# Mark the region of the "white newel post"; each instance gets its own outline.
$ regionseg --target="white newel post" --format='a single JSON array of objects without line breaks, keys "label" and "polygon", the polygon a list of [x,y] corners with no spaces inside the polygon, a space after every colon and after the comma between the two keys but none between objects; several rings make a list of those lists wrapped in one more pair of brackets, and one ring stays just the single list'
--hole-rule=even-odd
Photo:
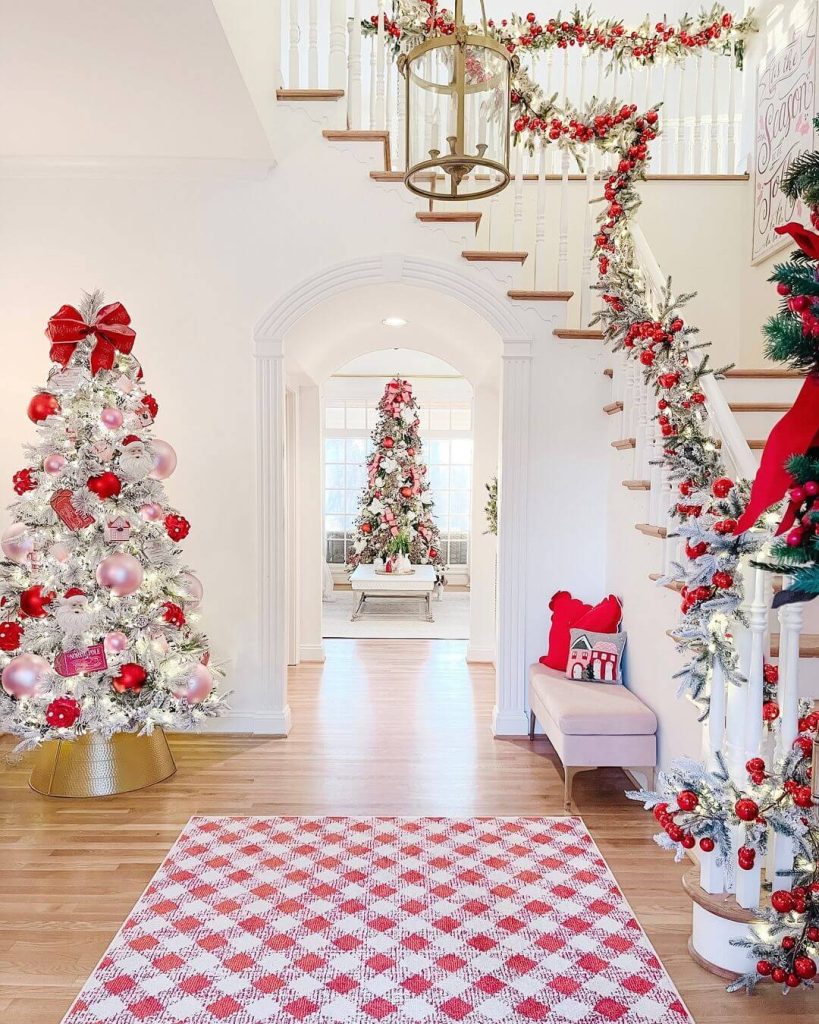
[{"label": "white newel post", "polygon": [[258,659],[258,693],[255,710],[262,726],[258,731],[278,735],[288,735],[291,723],[291,715],[287,694],[286,651],[286,565],[285,542],[286,516],[285,461],[285,396],[282,341],[278,338],[255,338],[254,350],[256,361],[257,477],[259,481],[257,551]]},{"label": "white newel post", "polygon": [[524,690],[527,668],[525,646],[525,591],[527,535],[527,470],[529,439],[530,393],[532,350],[531,341],[505,340],[502,359],[501,458],[499,481],[498,590],[496,686],[496,703],[493,711],[492,728],[494,736],[525,734]]}]

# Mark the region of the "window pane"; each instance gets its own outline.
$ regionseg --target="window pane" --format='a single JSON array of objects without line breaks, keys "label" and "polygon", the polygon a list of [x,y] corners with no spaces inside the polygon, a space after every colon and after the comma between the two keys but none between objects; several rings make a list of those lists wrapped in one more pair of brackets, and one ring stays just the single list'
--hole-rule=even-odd
[{"label": "window pane", "polygon": [[366,419],[367,429],[371,430],[375,427],[378,417],[377,410],[374,408],[367,408]]},{"label": "window pane", "polygon": [[468,527],[468,515],[451,515],[450,520],[450,529],[452,533],[459,533],[466,534]]},{"label": "window pane", "polygon": [[367,471],[364,465],[347,466],[346,484],[347,488],[359,491],[363,488],[367,480]]},{"label": "window pane", "polygon": [[325,532],[328,537],[334,534],[340,534],[343,530],[343,520],[341,516],[337,515],[325,515]]},{"label": "window pane", "polygon": [[346,426],[348,430],[356,430],[365,429],[366,423],[366,416],[364,406],[354,406],[348,405],[346,411]]},{"label": "window pane", "polygon": [[431,464],[441,464],[449,461],[450,455],[450,442],[445,440],[433,440],[429,442],[428,451],[428,462]]},{"label": "window pane", "polygon": [[467,407],[465,408],[453,408],[451,411],[451,430],[471,430],[471,408]]},{"label": "window pane", "polygon": [[471,476],[470,467],[465,465],[452,465],[450,475],[450,484],[453,489],[457,489],[470,490]]},{"label": "window pane", "polygon": [[448,487],[449,479],[449,467],[445,466],[436,466],[434,465],[429,467],[428,474],[428,479],[433,493],[433,497],[437,499],[437,493],[444,490]]},{"label": "window pane", "polygon": [[343,540],[333,539],[328,539],[327,546],[327,562],[331,564],[344,564],[345,560],[344,544]]},{"label": "window pane", "polygon": [[451,442],[451,460],[453,463],[466,464],[471,464],[472,458],[472,439],[458,439]]},{"label": "window pane", "polygon": [[348,438],[346,442],[346,458],[348,463],[356,464],[360,464],[364,463],[366,458],[367,442],[365,439],[350,439]]},{"label": "window pane", "polygon": [[467,565],[467,545],[466,541],[452,541],[449,546],[449,556],[448,560],[450,564],[457,565]]},{"label": "window pane", "polygon": [[327,429],[344,429],[344,410],[343,406],[335,405],[327,405],[325,412],[325,425]]},{"label": "window pane", "polygon": [[359,495],[357,491],[348,490],[344,492],[345,494],[345,512],[349,515],[357,512]]},{"label": "window pane", "polygon": [[450,491],[450,513],[469,514],[469,491]]},{"label": "window pane", "polygon": [[447,408],[432,408],[430,411],[430,429],[444,431],[450,429],[450,410]]},{"label": "window pane", "polygon": [[339,464],[331,463],[325,464],[325,486],[328,488],[343,488],[344,484],[344,466]]},{"label": "window pane", "polygon": [[424,431],[429,429],[429,410],[425,408],[421,408],[418,417],[420,421],[420,430]]},{"label": "window pane", "polygon": [[341,514],[344,510],[344,492],[340,490],[328,490],[325,491],[325,512],[330,513],[336,513]]},{"label": "window pane", "polygon": [[330,463],[344,462],[344,440],[340,438],[326,438],[325,443],[325,462]]},{"label": "window pane", "polygon": [[447,514],[449,510],[449,491],[442,491],[438,492],[433,492],[433,497],[436,505],[434,506],[436,515],[443,516]]}]

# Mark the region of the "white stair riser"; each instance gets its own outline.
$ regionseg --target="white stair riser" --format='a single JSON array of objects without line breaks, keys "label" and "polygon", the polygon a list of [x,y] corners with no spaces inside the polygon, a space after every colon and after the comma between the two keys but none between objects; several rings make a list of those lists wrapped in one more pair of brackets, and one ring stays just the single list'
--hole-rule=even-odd
[{"label": "white stair riser", "polygon": [[787,402],[792,403],[795,399],[802,382],[797,378],[777,379],[739,378],[727,378],[719,382],[720,386],[729,402]]}]

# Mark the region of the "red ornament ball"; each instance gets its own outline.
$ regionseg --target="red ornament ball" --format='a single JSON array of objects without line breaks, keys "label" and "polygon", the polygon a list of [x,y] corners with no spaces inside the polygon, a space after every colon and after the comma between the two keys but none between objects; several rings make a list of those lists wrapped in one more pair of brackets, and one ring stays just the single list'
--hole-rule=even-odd
[{"label": "red ornament ball", "polygon": [[762,713],[763,711],[763,719],[768,722],[774,721],[779,717],[780,711],[778,703],[774,701],[767,701],[763,703]]},{"label": "red ornament ball", "polygon": [[668,804],[665,802],[661,802],[656,804],[652,810],[652,813],[656,820],[659,822],[662,816],[667,812],[668,808]]},{"label": "red ornament ball", "polygon": [[44,593],[41,585],[35,585],[23,591],[20,596],[20,608],[22,613],[33,618],[37,618],[44,617],[47,613],[47,607],[53,600],[55,596],[55,592],[50,592]]},{"label": "red ornament ball", "polygon": [[650,349],[644,349],[640,354],[639,359],[640,363],[645,366],[651,366],[655,360],[654,352]]},{"label": "red ornament ball", "polygon": [[367,522],[362,523],[360,528],[362,533],[366,534],[370,534],[372,531],[371,523]]},{"label": "red ornament ball", "polygon": [[406,499],[411,498],[412,494],[412,488],[408,486],[405,486],[400,489],[400,495]]},{"label": "red ornament ball", "polygon": [[800,546],[802,542],[803,532],[797,528],[788,533],[786,540],[787,546],[796,547]]},{"label": "red ornament ball", "polygon": [[778,984],[783,983],[786,979],[787,975],[784,969],[780,967],[774,967],[771,973],[771,977],[774,982]]},{"label": "red ornament ball", "polygon": [[788,913],[793,909],[794,901],[791,892],[787,890],[777,890],[771,894],[771,904],[774,910],[782,914]]},{"label": "red ornament ball", "polygon": [[140,665],[136,663],[125,663],[121,667],[118,675],[112,681],[112,686],[115,691],[122,694],[132,690],[135,693],[139,693],[147,678],[147,674],[144,668]]},{"label": "red ornament ball", "polygon": [[384,438],[382,443],[384,448],[388,449],[392,449],[394,446],[394,441],[392,437],[388,436]]},{"label": "red ornament ball", "polygon": [[700,801],[696,793],[690,790],[682,790],[677,797],[677,803],[680,809],[684,811],[693,811]]},{"label": "red ornament ball", "polygon": [[748,760],[745,765],[747,771],[752,774],[757,774],[765,772],[765,761],[760,757],[755,757]]},{"label": "red ornament ball", "polygon": [[772,970],[772,966],[770,962],[766,960],[760,960],[757,964],[756,970],[759,975],[764,976],[769,976]]},{"label": "red ornament ball", "polygon": [[165,527],[169,537],[175,541],[179,541],[187,537],[190,531],[190,523],[185,517],[174,514],[169,514],[165,519]]},{"label": "red ornament ball", "polygon": [[79,703],[72,697],[64,695],[56,698],[50,702],[45,711],[45,718],[48,725],[53,728],[70,728],[80,716],[81,710]]},{"label": "red ornament ball", "polygon": [[778,666],[766,662],[763,669],[763,677],[766,684],[775,685],[779,682],[779,673]]},{"label": "red ornament ball", "polygon": [[795,944],[795,939],[791,936],[785,936],[781,942],[781,947],[786,950],[790,950],[794,948]]},{"label": "red ornament ball", "polygon": [[429,558],[433,559],[437,558],[438,554],[437,549],[430,547],[428,553]]},{"label": "red ornament ball", "polygon": [[726,572],[718,571],[712,577],[712,582],[714,586],[720,589],[727,589],[731,587],[734,581],[732,575]]},{"label": "red ornament ball", "polygon": [[808,736],[798,736],[793,743],[793,748],[800,750],[803,758],[809,758],[812,754],[813,741]]},{"label": "red ornament ball", "polygon": [[411,446],[407,448],[407,453],[410,457],[415,455],[415,448]]},{"label": "red ornament ball", "polygon": [[113,472],[107,471],[101,474],[89,477],[87,484],[87,488],[94,493],[102,500],[118,496],[121,491],[121,481]]},{"label": "red ornament ball", "polygon": [[681,842],[682,846],[686,849],[692,849],[696,846],[696,841],[690,833],[687,833],[683,835]]},{"label": "red ornament ball", "polygon": [[712,492],[715,497],[724,498],[728,495],[733,486],[733,482],[730,478],[722,477],[714,481],[712,485]]},{"label": "red ornament ball", "polygon": [[24,468],[13,475],[13,487],[16,494],[21,495],[36,488],[37,484],[37,479],[29,468]]},{"label": "red ornament ball", "polygon": [[173,602],[168,601],[162,604],[163,614],[163,620],[168,623],[178,628],[185,626],[186,619],[183,611],[181,607]]},{"label": "red ornament ball", "polygon": [[734,810],[737,816],[740,820],[748,822],[755,821],[759,814],[759,806],[755,801],[749,798],[741,798],[736,802]]},{"label": "red ornament ball", "polygon": [[796,806],[805,809],[810,809],[813,805],[813,798],[810,786],[799,786],[793,793],[793,801]]},{"label": "red ornament ball", "polygon": [[790,288],[787,284],[783,282],[778,282],[776,289],[778,294],[783,297],[786,297],[790,295]]},{"label": "red ornament ball", "polygon": [[23,633],[23,628],[18,622],[10,621],[0,622],[0,650],[11,652],[15,651],[19,648]]},{"label": "red ornament ball", "polygon": [[708,546],[706,542],[699,542],[696,544],[692,544],[688,541],[685,548],[686,554],[689,559],[693,560],[701,556],[707,552]]},{"label": "red ornament ball", "polygon": [[679,491],[682,496],[690,496],[694,489],[694,485],[692,481],[682,481],[679,485]]},{"label": "red ornament ball", "polygon": [[29,403],[27,411],[29,417],[31,421],[37,423],[46,420],[49,416],[54,415],[59,413],[61,409],[60,403],[55,396],[47,392],[39,392],[33,396]]},{"label": "red ornament ball", "polygon": [[737,521],[729,518],[730,519],[721,520],[714,524],[714,531],[721,535],[725,535],[733,533],[737,526]]},{"label": "red ornament ball", "polygon": [[714,840],[710,837],[703,837],[699,843],[701,849],[705,852],[711,852],[715,849],[715,844]]}]

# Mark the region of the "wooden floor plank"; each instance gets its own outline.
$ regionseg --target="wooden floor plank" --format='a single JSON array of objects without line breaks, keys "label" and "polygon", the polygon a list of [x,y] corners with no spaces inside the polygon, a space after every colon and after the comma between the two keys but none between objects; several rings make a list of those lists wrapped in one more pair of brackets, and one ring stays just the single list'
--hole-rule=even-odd
[{"label": "wooden floor plank", "polygon": [[[93,802],[47,799],[28,790],[26,763],[6,765],[2,773],[0,905],[0,1019],[15,1024],[57,1024],[87,978],[191,814],[324,814],[561,815],[562,779],[556,756],[546,739],[494,741],[489,733],[494,690],[492,667],[465,664],[465,643],[458,641],[338,641],[327,642],[327,663],[300,666],[289,674],[294,727],[288,740],[203,734],[170,738],[179,769],[173,780],[145,791]],[[723,983],[696,967],[686,951],[692,907],[680,884],[685,868],[653,846],[651,817],[622,794],[630,783],[618,769],[580,774],[575,784],[577,807],[698,1024],[776,1024],[816,1014],[815,997],[803,990],[782,998],[770,989],[753,999],[725,993]],[[0,744],[6,756],[14,743],[7,737]],[[672,680],[658,678],[657,685],[673,686]]]}]

